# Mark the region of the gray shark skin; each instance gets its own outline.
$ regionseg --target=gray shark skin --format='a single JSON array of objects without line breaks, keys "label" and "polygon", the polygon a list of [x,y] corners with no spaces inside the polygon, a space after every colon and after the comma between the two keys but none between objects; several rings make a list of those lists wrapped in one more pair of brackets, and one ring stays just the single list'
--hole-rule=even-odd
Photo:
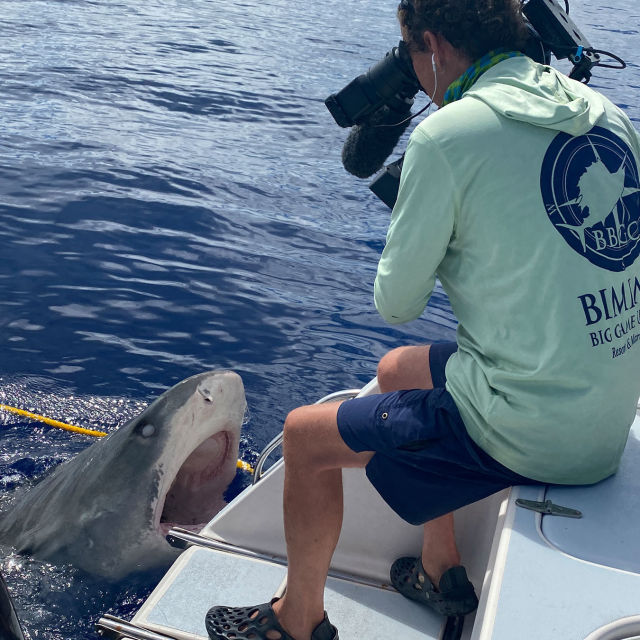
[{"label": "gray shark skin", "polygon": [[223,493],[235,475],[240,432],[246,406],[243,384],[239,375],[229,371],[212,371],[188,378],[165,392],[133,420],[87,448],[71,460],[57,467],[52,474],[31,488],[20,490],[6,511],[0,515],[0,542],[14,547],[19,552],[58,564],[70,564],[89,573],[116,581],[132,573],[168,566],[178,554],[164,539],[171,525],[200,530],[224,505]]}]

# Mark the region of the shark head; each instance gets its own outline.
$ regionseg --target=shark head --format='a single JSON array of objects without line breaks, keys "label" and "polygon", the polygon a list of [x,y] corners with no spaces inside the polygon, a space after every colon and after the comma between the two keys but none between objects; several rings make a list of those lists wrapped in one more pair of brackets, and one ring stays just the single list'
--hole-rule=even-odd
[{"label": "shark head", "polygon": [[191,377],[166,391],[139,415],[124,426],[89,447],[32,488],[17,496],[10,509],[0,517],[0,540],[11,544],[19,551],[55,562],[64,562],[106,578],[119,579],[132,572],[148,570],[168,564],[176,553],[164,539],[172,525],[199,530],[224,504],[224,492],[235,475],[240,431],[246,407],[244,389],[240,377],[231,371],[214,371]]},{"label": "shark head", "polygon": [[148,470],[152,470],[157,483],[157,492],[150,494],[151,499],[148,504],[153,513],[151,523],[154,530],[164,535],[174,525],[186,528],[201,528],[224,504],[222,494],[235,475],[240,431],[246,407],[243,385],[238,375],[229,371],[202,374],[183,381],[161,396],[140,415],[121,430],[126,442],[112,462],[111,469],[122,468],[123,478],[132,465],[142,465]]}]

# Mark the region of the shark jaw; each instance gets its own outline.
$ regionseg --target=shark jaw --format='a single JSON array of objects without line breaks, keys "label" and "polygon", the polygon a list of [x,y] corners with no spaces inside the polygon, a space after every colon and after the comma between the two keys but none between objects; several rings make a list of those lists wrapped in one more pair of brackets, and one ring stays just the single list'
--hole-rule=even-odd
[{"label": "shark jaw", "polygon": [[205,440],[190,453],[175,475],[168,489],[158,503],[154,518],[155,528],[162,536],[166,536],[171,528],[179,527],[197,532],[225,505],[223,494],[236,472],[236,461],[231,451],[234,437],[230,431],[226,430],[216,433]]},{"label": "shark jaw", "polygon": [[171,419],[170,440],[165,443],[163,455],[156,461],[160,480],[157,500],[153,506],[152,529],[164,538],[172,526],[198,531],[225,505],[224,493],[236,475],[240,427],[246,410],[243,387],[239,375],[229,372],[198,378],[196,387],[183,404],[175,410]]}]

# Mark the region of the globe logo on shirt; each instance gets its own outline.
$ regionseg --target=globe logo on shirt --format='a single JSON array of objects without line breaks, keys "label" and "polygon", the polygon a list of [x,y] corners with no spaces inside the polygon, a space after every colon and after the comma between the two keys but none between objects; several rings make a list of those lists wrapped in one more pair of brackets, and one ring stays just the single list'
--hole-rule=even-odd
[{"label": "globe logo on shirt", "polygon": [[604,128],[595,127],[584,135],[575,137],[560,132],[548,148],[542,165],[541,178],[542,197],[550,220],[569,246],[589,260],[592,264],[611,271],[622,271],[634,262],[640,253],[640,181],[634,156],[628,145],[620,138]]}]

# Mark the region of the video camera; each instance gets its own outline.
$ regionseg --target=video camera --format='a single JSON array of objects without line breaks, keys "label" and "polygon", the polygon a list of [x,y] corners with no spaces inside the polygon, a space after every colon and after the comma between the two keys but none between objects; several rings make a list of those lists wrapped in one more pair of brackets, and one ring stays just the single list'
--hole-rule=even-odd
[{"label": "video camera", "polygon": [[[381,126],[370,122],[376,122],[376,114],[383,109],[392,113],[407,113],[421,87],[415,73],[407,46],[403,41],[387,53],[384,58],[337,93],[330,95],[324,102],[337,124],[344,128],[358,126],[364,129]],[[567,0],[564,9],[554,0],[523,0],[522,11],[526,20],[529,36],[522,52],[541,64],[550,64],[552,53],[558,60],[567,59],[574,65],[568,76],[578,81],[589,82],[593,66],[622,69],[627,65],[617,56],[605,51],[594,49],[570,17]],[[389,165],[370,185],[370,189],[392,209],[397,197],[403,157]],[[615,60],[618,65],[602,64],[600,54]],[[398,139],[406,127],[401,127],[407,120],[395,123],[399,126]],[[369,130],[366,144],[371,145],[373,140]],[[392,152],[394,143],[385,158]]]}]

